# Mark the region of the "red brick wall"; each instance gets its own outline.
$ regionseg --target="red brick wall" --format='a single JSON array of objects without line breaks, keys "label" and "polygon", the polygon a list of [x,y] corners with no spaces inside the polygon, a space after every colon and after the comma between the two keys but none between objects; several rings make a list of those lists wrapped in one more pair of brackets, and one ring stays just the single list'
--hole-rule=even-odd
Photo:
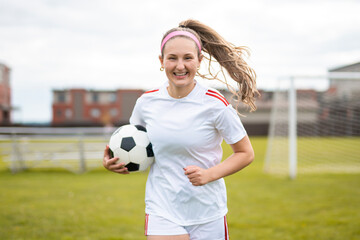
[{"label": "red brick wall", "polygon": [[11,107],[12,109],[11,101],[11,97],[10,76],[10,68],[2,64],[1,65],[2,72],[1,70],[0,72],[2,80],[0,83],[0,124],[3,123],[9,124],[11,121]]},{"label": "red brick wall", "polygon": [[[135,105],[136,99],[142,95],[144,91],[140,90],[118,90],[114,91],[116,95],[116,101],[112,102],[86,102],[86,95],[91,92],[84,89],[69,89],[64,91],[70,92],[70,98],[68,102],[64,103],[57,103],[53,102],[52,109],[53,120],[52,121],[53,125],[74,125],[72,124],[81,125],[105,125],[109,124],[116,125],[123,123],[128,122],[131,113],[129,109]],[[98,117],[92,116],[91,112],[94,108],[98,109],[100,113]],[[72,118],[66,118],[65,111],[70,108],[72,111]],[[82,94],[81,103],[75,101],[76,94],[78,97]],[[110,113],[113,108],[117,110],[117,114],[113,116]],[[56,111],[61,111],[63,115],[58,116]],[[101,91],[92,91],[95,92],[101,93]],[[106,92],[112,92],[112,91],[103,91]],[[81,117],[78,117],[80,113]]]}]

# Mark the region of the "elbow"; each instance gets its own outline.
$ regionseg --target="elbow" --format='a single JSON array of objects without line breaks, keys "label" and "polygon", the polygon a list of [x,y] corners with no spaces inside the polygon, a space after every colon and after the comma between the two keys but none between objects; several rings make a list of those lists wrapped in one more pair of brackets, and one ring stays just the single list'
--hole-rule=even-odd
[{"label": "elbow", "polygon": [[247,157],[248,161],[248,165],[252,163],[253,162],[255,158],[255,154],[253,150],[249,152],[248,155],[248,159]]}]

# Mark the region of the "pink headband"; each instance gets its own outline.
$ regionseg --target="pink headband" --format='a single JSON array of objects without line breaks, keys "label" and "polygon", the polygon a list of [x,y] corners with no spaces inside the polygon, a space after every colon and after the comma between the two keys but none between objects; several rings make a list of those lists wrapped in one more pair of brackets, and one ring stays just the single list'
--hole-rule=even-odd
[{"label": "pink headband", "polygon": [[163,48],[167,41],[176,36],[177,36],[181,35],[189,37],[193,40],[194,40],[197,45],[200,52],[201,52],[201,45],[197,37],[193,34],[187,31],[173,31],[166,36],[162,42],[161,47],[161,53],[163,49]]}]

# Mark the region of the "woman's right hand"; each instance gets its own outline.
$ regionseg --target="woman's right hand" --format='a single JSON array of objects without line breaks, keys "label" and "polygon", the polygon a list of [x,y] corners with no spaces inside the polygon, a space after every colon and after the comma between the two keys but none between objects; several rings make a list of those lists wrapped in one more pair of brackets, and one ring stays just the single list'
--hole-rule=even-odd
[{"label": "woman's right hand", "polygon": [[117,163],[119,159],[118,157],[110,158],[109,150],[109,146],[107,145],[104,151],[103,164],[104,167],[108,170],[116,173],[123,174],[129,174],[129,172],[124,163]]}]

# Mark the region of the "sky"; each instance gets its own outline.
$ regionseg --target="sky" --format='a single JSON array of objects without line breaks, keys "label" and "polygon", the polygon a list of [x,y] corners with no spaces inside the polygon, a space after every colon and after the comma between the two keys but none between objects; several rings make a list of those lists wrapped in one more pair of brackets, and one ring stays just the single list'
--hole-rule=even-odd
[{"label": "sky", "polygon": [[52,90],[56,89],[77,88],[108,90],[123,88],[152,89],[162,84],[166,79],[165,74],[159,70],[160,64],[158,59],[160,42],[164,33],[186,19],[196,19],[213,28],[227,40],[239,46],[247,46],[252,54],[245,60],[256,70],[258,88],[266,90],[273,89],[278,78],[295,75],[322,75],[332,68],[360,62],[360,0],[320,0],[316,1],[304,0],[247,0],[184,0],[180,1],[162,0],[60,0],[0,0],[0,62],[11,68],[12,105],[17,108],[13,113],[13,121],[19,123],[39,122],[44,123],[51,121]]}]

